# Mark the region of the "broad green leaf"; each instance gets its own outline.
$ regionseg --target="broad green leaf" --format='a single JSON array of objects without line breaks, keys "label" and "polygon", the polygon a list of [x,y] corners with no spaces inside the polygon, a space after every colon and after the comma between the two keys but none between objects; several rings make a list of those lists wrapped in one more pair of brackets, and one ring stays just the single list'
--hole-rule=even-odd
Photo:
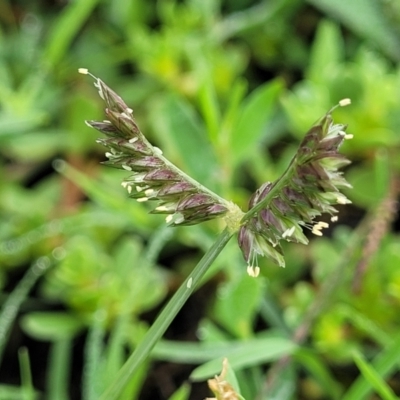
[{"label": "broad green leaf", "polygon": [[277,337],[270,337],[266,338],[252,339],[238,343],[236,349],[226,349],[223,357],[221,356],[214,359],[200,366],[193,371],[190,378],[197,381],[206,379],[217,374],[218,374],[223,358],[227,357],[232,368],[236,369],[240,369],[262,364],[278,359],[283,356],[290,354],[295,350],[296,346],[294,343],[286,339]]},{"label": "broad green leaf", "polygon": [[394,60],[400,60],[400,40],[391,22],[385,15],[382,8],[384,3],[374,0],[315,0],[308,0],[308,2],[321,10],[331,17],[337,19],[341,22],[349,29],[364,38],[369,40],[376,46],[380,48]]},{"label": "broad green leaf", "polygon": [[364,208],[374,207],[381,199],[381,194],[377,189],[376,181],[373,166],[366,164],[359,164],[361,165],[354,166],[347,174],[348,181],[352,184],[353,188],[352,187],[351,192],[346,190],[345,193],[351,193],[351,198],[353,203]]},{"label": "broad green leaf", "polygon": [[245,338],[251,335],[255,315],[258,310],[259,305],[262,295],[263,283],[263,279],[255,279],[246,275],[234,282],[230,282],[224,285],[219,288],[219,294],[215,304],[213,312],[215,320],[219,322],[224,328],[237,337]]},{"label": "broad green leaf", "polygon": [[134,201],[127,196],[118,184],[118,180],[122,181],[124,177],[125,172],[111,169],[104,173],[106,180],[104,181],[95,180],[69,165],[62,160],[56,160],[53,165],[55,170],[69,179],[84,191],[92,200],[103,208],[111,210],[117,215],[128,221],[140,231],[145,232],[151,229],[151,221],[157,222],[154,216],[150,217],[144,210],[142,205]]},{"label": "broad green leaf", "polygon": [[218,173],[218,167],[216,161],[215,155],[211,146],[204,128],[190,103],[176,95],[170,94],[161,97],[152,111],[151,121],[161,145],[162,149],[166,154],[168,158],[178,165],[183,171],[201,183],[213,189],[213,184]]},{"label": "broad green leaf", "polygon": [[230,141],[230,145],[232,153],[232,158],[235,164],[241,161],[246,157],[250,156],[262,142],[264,136],[268,135],[267,130],[268,124],[271,120],[280,94],[283,88],[283,84],[281,80],[277,79],[263,85],[250,94],[245,101],[237,117],[237,122],[232,131]]},{"label": "broad green leaf", "polygon": [[207,126],[208,135],[211,141],[215,143],[217,139],[219,128],[220,130],[220,112],[216,94],[214,85],[211,79],[204,79],[204,82],[200,89],[199,94],[199,100],[205,122]]},{"label": "broad green leaf", "polygon": [[31,336],[39,340],[54,341],[69,338],[75,336],[83,327],[83,322],[72,315],[62,312],[32,312],[22,317],[21,324],[22,328]]},{"label": "broad green leaf", "polygon": [[39,111],[32,111],[24,115],[17,116],[8,114],[4,112],[0,113],[0,140],[3,140],[3,138],[9,139],[9,138],[22,133],[28,132],[39,127],[44,122],[46,118],[46,113]]},{"label": "broad green leaf", "polygon": [[68,139],[67,132],[54,129],[50,130],[36,131],[24,133],[6,138],[10,140],[5,141],[3,148],[7,149],[8,155],[16,159],[24,162],[31,161],[40,161],[52,158],[56,154],[64,151]]},{"label": "broad green leaf", "polygon": [[259,397],[263,399],[270,400],[293,400],[297,398],[296,394],[297,386],[297,376],[293,361],[289,361],[289,363],[279,372],[281,373],[275,375],[273,382],[269,385],[264,385],[262,393]]},{"label": "broad green leaf", "polygon": [[327,78],[330,79],[333,73],[337,72],[341,67],[340,63],[342,62],[343,56],[343,41],[339,27],[331,21],[322,21],[318,27],[315,39],[312,46],[309,67],[307,71],[307,77],[315,82],[323,83]]},{"label": "broad green leaf", "polygon": [[0,387],[0,400],[23,400],[27,399],[27,396],[31,396],[30,399],[35,399],[39,398],[39,392],[35,392],[31,391],[27,392],[25,388],[23,387],[1,384]]}]

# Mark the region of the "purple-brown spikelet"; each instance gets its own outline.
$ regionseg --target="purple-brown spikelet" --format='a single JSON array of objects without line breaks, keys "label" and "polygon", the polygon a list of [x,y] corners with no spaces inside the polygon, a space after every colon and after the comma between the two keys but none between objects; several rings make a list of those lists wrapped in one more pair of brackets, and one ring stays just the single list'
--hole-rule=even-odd
[{"label": "purple-brown spikelet", "polygon": [[[123,181],[122,185],[127,189],[130,196],[140,202],[154,200],[158,202],[157,206],[150,212],[154,213],[167,214],[166,220],[172,225],[190,225],[226,215],[233,204],[221,198],[186,175],[164,157],[160,149],[151,145],[140,130],[132,114],[132,110],[126,105],[124,101],[101,80],[93,76],[100,95],[106,105],[105,112],[107,120],[101,122],[97,121],[86,121],[88,125],[102,132],[107,137],[96,140],[108,149],[106,155],[108,159],[104,164],[131,172],[130,176]],[[80,73],[88,74],[87,70],[81,68]]]},{"label": "purple-brown spikelet", "polygon": [[[244,257],[249,266],[248,272],[252,275],[257,275],[259,271],[257,264],[257,255],[270,256],[279,266],[286,266],[280,244],[281,240],[307,244],[308,240],[303,232],[303,228],[307,228],[317,235],[322,235],[321,229],[328,227],[326,222],[316,222],[315,219],[325,213],[333,215],[337,213],[334,204],[346,204],[351,202],[340,192],[340,188],[351,187],[338,169],[350,163],[343,155],[339,154],[338,149],[345,139],[353,137],[345,133],[346,126],[339,124],[334,124],[331,115],[332,109],[310,129],[304,138],[284,175],[273,183],[265,183],[254,193],[249,202],[249,211],[245,216],[239,231],[238,242]],[[348,101],[343,101],[339,105],[347,105]]]}]

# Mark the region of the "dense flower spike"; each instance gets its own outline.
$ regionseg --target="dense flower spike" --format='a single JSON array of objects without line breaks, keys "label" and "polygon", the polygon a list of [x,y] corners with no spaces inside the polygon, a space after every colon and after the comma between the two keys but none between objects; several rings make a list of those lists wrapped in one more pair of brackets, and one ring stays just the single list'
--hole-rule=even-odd
[{"label": "dense flower spike", "polygon": [[[285,263],[280,242],[283,240],[306,244],[308,240],[303,232],[303,228],[309,228],[314,235],[322,236],[322,228],[328,228],[328,223],[320,221],[315,223],[316,218],[325,213],[332,215],[338,211],[332,206],[336,204],[346,204],[351,202],[339,191],[343,188],[351,187],[338,170],[351,162],[337,152],[344,140],[353,137],[345,133],[346,126],[339,124],[334,124],[331,115],[332,109],[320,120],[306,134],[288,168],[282,177],[273,183],[265,183],[254,193],[249,203],[249,211],[245,216],[237,238],[244,257],[248,264],[248,273],[253,276],[257,276],[259,272],[257,261],[258,255],[271,257],[278,265],[284,267]],[[346,99],[340,102],[339,106],[349,105],[350,101]],[[336,221],[338,216],[333,216],[330,221]]]},{"label": "dense flower spike", "polygon": [[[337,151],[344,140],[353,136],[345,133],[346,127],[340,124],[334,124],[331,115],[335,107],[313,126],[303,140],[285,173],[273,183],[266,182],[254,193],[249,202],[249,210],[243,217],[243,212],[234,204],[220,197],[185,174],[163,157],[161,150],[151,145],[141,132],[132,115],[132,111],[121,98],[99,79],[92,75],[101,97],[106,103],[105,113],[108,119],[104,121],[87,121],[87,124],[105,134],[106,138],[97,141],[109,149],[106,153],[108,160],[105,164],[131,172],[131,176],[123,181],[122,186],[126,188],[130,196],[140,202],[156,199],[158,203],[151,213],[166,214],[166,221],[172,225],[191,225],[218,217],[224,217],[229,231],[233,233],[238,231],[238,242],[248,266],[247,273],[252,276],[257,276],[260,270],[257,264],[258,255],[267,256],[283,267],[285,263],[280,242],[283,240],[306,244],[308,240],[303,231],[304,227],[310,229],[313,234],[321,237],[323,229],[328,227],[328,223],[314,220],[324,213],[332,214],[331,222],[337,221],[335,205],[351,203],[339,190],[350,186],[338,170],[350,162]],[[339,102],[339,106],[349,105],[350,101],[346,99]],[[88,74],[87,69],[79,69],[81,73]]]},{"label": "dense flower spike", "polygon": [[[92,75],[101,97],[106,103],[105,113],[108,119],[102,122],[90,121],[85,122],[107,136],[103,139],[98,139],[98,142],[110,150],[105,154],[108,159],[104,164],[129,171],[133,173],[121,185],[127,189],[130,196],[140,202],[151,200],[158,200],[158,204],[151,213],[167,214],[166,221],[172,225],[191,225],[225,215],[236,208],[232,203],[221,198],[189,177],[163,157],[160,149],[151,145],[141,132],[132,115],[132,111],[121,98],[99,79]],[[90,74],[86,69],[79,69],[79,73]]]}]

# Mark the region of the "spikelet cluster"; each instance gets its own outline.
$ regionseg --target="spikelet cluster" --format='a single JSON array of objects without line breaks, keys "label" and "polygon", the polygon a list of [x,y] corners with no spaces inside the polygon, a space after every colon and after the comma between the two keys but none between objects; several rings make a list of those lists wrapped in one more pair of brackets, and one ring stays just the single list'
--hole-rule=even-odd
[{"label": "spikelet cluster", "polygon": [[[119,96],[102,81],[92,75],[100,95],[106,104],[105,112],[107,119],[103,121],[86,121],[87,124],[103,133],[105,137],[97,141],[108,149],[106,155],[108,159],[104,164],[125,170],[131,173],[122,183],[131,197],[140,202],[149,201],[156,201],[156,205],[151,212],[166,214],[166,221],[172,225],[191,225],[218,217],[224,217],[230,233],[238,232],[238,244],[248,265],[248,273],[253,276],[259,275],[258,256],[265,256],[270,258],[280,266],[285,266],[283,252],[280,244],[282,240],[306,244],[308,240],[303,231],[305,227],[316,235],[321,236],[322,230],[328,227],[328,223],[317,219],[323,214],[331,214],[331,221],[337,221],[335,205],[351,203],[340,190],[350,186],[340,170],[350,162],[338,151],[344,139],[349,139],[353,136],[346,133],[346,126],[334,123],[331,114],[335,107],[316,123],[305,136],[285,173],[275,182],[266,182],[252,195],[248,206],[249,210],[245,215],[235,204],[222,198],[185,174],[163,156],[161,150],[150,144],[140,130],[133,116],[132,111]],[[350,101],[346,99],[339,102],[339,106],[346,106]],[[80,69],[81,73],[88,74],[87,69]]]},{"label": "spikelet cluster", "polygon": [[[238,242],[248,266],[249,275],[256,275],[260,272],[257,263],[258,255],[270,257],[279,265],[284,267],[285,263],[280,242],[283,240],[306,244],[308,240],[302,229],[307,228],[320,237],[323,229],[328,227],[328,223],[315,220],[323,214],[331,214],[331,221],[337,220],[335,205],[351,203],[339,190],[351,186],[344,178],[339,169],[351,162],[337,151],[345,139],[351,139],[351,135],[346,134],[346,126],[333,123],[331,110],[309,130],[300,145],[288,168],[281,178],[272,183],[266,182],[254,193],[249,202],[249,210],[255,210],[251,217],[246,220],[239,230]],[[347,105],[349,101],[345,101],[339,105]]]},{"label": "spikelet cluster", "polygon": [[[105,113],[108,120],[100,121],[86,121],[87,125],[94,128],[103,133],[107,137],[96,140],[107,148],[106,156],[108,160],[104,164],[129,171],[131,175],[122,182],[122,186],[126,188],[130,196],[140,202],[149,201],[156,201],[158,205],[150,212],[155,213],[166,214],[166,221],[172,225],[191,225],[225,215],[233,205],[207,189],[186,175],[164,157],[160,149],[150,144],[140,130],[132,114],[132,110],[126,105],[124,101],[101,80],[93,76],[100,95],[106,104]],[[80,73],[88,73],[86,69],[81,69]]]}]

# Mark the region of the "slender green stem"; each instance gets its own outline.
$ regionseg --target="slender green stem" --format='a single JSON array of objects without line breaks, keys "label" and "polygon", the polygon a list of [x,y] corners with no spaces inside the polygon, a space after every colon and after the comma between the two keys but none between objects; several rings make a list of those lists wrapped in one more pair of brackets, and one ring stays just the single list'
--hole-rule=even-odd
[{"label": "slender green stem", "polygon": [[154,323],[150,328],[145,337],[121,369],[112,383],[99,399],[102,400],[116,400],[142,363],[149,355],[152,349],[157,342],[163,335],[175,317],[209,268],[213,262],[223,249],[230,239],[232,235],[227,229],[225,229],[200,261],[192,272],[183,283],[160,314]]},{"label": "slender green stem", "polygon": [[69,399],[68,391],[69,389],[70,373],[72,349],[72,338],[67,338],[55,341],[52,343],[50,351],[50,362],[47,371],[47,391],[49,399],[65,400]]},{"label": "slender green stem", "polygon": [[85,345],[85,363],[83,385],[83,400],[92,400],[97,399],[102,387],[99,378],[99,367],[104,349],[105,321],[106,314],[103,309],[99,308],[94,315],[94,317],[90,327],[87,339]]}]

